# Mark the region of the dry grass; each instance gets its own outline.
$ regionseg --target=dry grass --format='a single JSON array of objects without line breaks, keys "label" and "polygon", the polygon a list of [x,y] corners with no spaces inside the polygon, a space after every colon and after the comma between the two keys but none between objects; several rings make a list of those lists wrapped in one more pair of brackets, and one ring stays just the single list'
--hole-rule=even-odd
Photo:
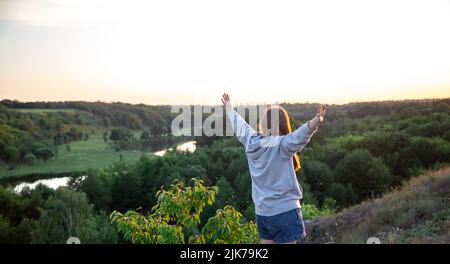
[{"label": "dry grass", "polygon": [[366,243],[368,237],[376,236],[381,239],[382,243],[450,243],[450,166],[436,171],[431,171],[412,179],[402,187],[391,192],[378,199],[370,200],[349,208],[335,215],[316,219],[307,225],[308,236],[307,243]]}]

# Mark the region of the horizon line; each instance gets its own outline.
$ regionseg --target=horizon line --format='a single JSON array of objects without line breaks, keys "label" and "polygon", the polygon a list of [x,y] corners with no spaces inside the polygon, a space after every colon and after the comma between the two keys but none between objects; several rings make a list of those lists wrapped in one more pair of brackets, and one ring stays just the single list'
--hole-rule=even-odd
[{"label": "horizon line", "polygon": [[[365,103],[371,103],[394,102],[410,102],[431,101],[450,100],[450,97],[442,97],[440,98],[415,98],[393,99],[366,100],[356,101],[350,101],[342,103],[326,103],[305,101],[303,102],[287,102],[289,101],[266,103],[268,102],[254,103],[232,103],[236,106],[249,105],[266,105],[277,104],[282,105],[305,104],[303,105],[312,104],[321,104],[335,106],[339,106],[352,104]],[[212,106],[221,105],[220,103],[216,104],[207,104],[209,103],[201,104],[197,103],[193,104],[179,104],[175,103],[171,104],[157,104],[141,103],[137,103],[122,101],[113,101],[91,100],[53,100],[49,101],[43,100],[23,101],[19,99],[2,98],[0,101],[2,103],[6,101],[16,102],[24,104],[29,103],[71,103],[69,102],[78,103],[82,102],[85,103],[91,103],[114,104],[123,104],[135,106],[171,106],[175,105],[186,106],[197,106],[201,105],[206,106]]]}]

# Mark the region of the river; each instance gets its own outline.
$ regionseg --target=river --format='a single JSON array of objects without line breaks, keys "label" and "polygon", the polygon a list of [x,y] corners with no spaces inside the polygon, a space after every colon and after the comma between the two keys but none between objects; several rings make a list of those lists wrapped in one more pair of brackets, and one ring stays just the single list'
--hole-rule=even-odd
[{"label": "river", "polygon": [[[176,149],[179,151],[184,151],[191,152],[191,153],[195,151],[196,147],[196,141],[189,141],[178,145]],[[155,155],[162,156],[166,153],[167,150],[165,148],[164,150],[158,151],[154,153]]]},{"label": "river", "polygon": [[[47,186],[53,189],[56,189],[63,186],[67,186],[70,177],[57,177],[59,178],[54,178],[37,180],[33,182],[21,182],[14,186],[14,192],[19,193],[26,187],[33,189],[39,184],[42,184]],[[183,151],[194,152],[196,148],[196,141],[190,141],[179,144],[177,147],[178,152],[179,151]],[[160,151],[154,152],[155,155],[162,156],[166,153],[166,149]]]}]

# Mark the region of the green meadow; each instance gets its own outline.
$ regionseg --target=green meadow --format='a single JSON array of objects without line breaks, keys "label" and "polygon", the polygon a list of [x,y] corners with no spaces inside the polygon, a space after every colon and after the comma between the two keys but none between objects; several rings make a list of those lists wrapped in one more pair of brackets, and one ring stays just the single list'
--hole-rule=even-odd
[{"label": "green meadow", "polygon": [[103,140],[101,133],[97,132],[96,134],[91,136],[87,141],[77,141],[70,143],[70,153],[67,149],[66,145],[62,145],[58,146],[58,155],[45,162],[41,160],[32,165],[26,165],[24,164],[18,165],[12,170],[8,170],[6,166],[2,166],[0,169],[0,178],[15,177],[19,177],[24,175],[37,174],[56,174],[77,172],[81,172],[90,169],[99,169],[107,167],[113,163],[120,160],[122,154],[123,159],[131,160],[135,160],[144,155],[153,155],[153,153],[137,151],[121,151],[117,152],[109,143]]}]

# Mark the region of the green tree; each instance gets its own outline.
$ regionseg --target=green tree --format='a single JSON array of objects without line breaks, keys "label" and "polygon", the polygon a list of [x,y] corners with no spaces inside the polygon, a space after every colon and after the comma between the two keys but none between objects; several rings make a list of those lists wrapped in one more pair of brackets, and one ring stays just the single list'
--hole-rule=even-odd
[{"label": "green tree", "polygon": [[[143,191],[143,184],[142,177],[136,172],[134,164],[130,163],[126,161],[120,161],[104,172],[113,176],[111,186],[112,207],[117,210],[124,211],[130,208],[134,208],[143,207],[145,202]],[[102,177],[106,177],[106,175]]]},{"label": "green tree", "polygon": [[450,143],[447,141],[440,138],[432,138],[418,137],[414,137],[411,141],[410,146],[405,150],[408,158],[419,163],[419,166],[422,166],[424,168],[429,168],[435,163],[439,161],[442,162],[446,162],[450,161]]},{"label": "green tree", "polygon": [[23,217],[19,225],[16,227],[11,228],[10,233],[11,238],[14,244],[15,243],[22,244],[26,244],[30,243],[32,238],[31,235],[32,231],[36,228],[36,221],[32,219],[25,217]]},{"label": "green tree", "polygon": [[4,152],[3,156],[7,157],[6,158],[6,162],[8,162],[12,167],[10,168],[13,168],[14,164],[18,162],[20,158],[20,151],[14,146],[8,146],[4,148]]},{"label": "green tree", "polygon": [[38,149],[35,154],[37,158],[44,159],[42,160],[46,161],[55,155],[54,154],[49,148],[40,148],[42,149]]},{"label": "green tree", "polygon": [[338,207],[343,207],[351,205],[357,202],[358,198],[351,185],[344,186],[343,184],[339,183],[332,183],[327,194],[331,197],[336,201]]},{"label": "green tree", "polygon": [[146,140],[150,139],[150,135],[148,131],[143,131],[140,136],[141,141],[142,140]]},{"label": "green tree", "polygon": [[306,180],[309,185],[309,190],[313,192],[315,197],[319,200],[320,204],[322,202],[327,194],[329,189],[331,185],[334,181],[334,176],[328,165],[322,162],[318,161],[311,160],[305,163],[304,169],[304,173]]},{"label": "green tree", "polygon": [[381,159],[375,158],[365,149],[356,149],[346,154],[346,156],[336,165],[335,176],[337,181],[345,185],[351,185],[360,200],[375,196],[381,194],[389,188],[392,178],[388,168],[383,163]]},{"label": "green tree", "polygon": [[31,240],[31,232],[34,228],[34,220],[40,217],[37,207],[41,205],[41,201],[40,196],[21,194],[19,195],[7,189],[0,187],[0,243],[29,243]]},{"label": "green tree", "polygon": [[6,219],[1,215],[0,216],[0,242],[3,243],[10,243],[10,242],[11,234],[10,236],[11,228],[8,220]]},{"label": "green tree", "polygon": [[111,130],[110,137],[111,140],[116,141],[129,141],[133,138],[133,134],[128,130],[126,129],[119,128]]},{"label": "green tree", "polygon": [[[41,216],[38,221],[36,229],[32,233],[33,243],[58,244],[65,244],[68,238],[74,236],[80,238],[82,243],[116,243],[113,228],[105,228],[104,223],[98,226],[98,222],[101,222],[101,216],[93,215],[92,205],[89,204],[86,194],[79,192],[72,191],[62,187],[57,190],[54,196],[49,197]],[[109,234],[101,234],[106,231]],[[103,241],[102,237],[107,239]]]},{"label": "green tree", "polygon": [[111,192],[112,188],[112,175],[109,174],[107,170],[103,170],[99,172],[89,171],[87,176],[80,184],[79,190],[85,193],[89,197],[89,202],[94,205],[95,209],[109,211],[112,201],[112,196]]},{"label": "green tree", "polygon": [[234,199],[234,205],[240,210],[245,210],[252,202],[252,196],[251,177],[249,172],[248,170],[246,171],[238,174],[235,179],[232,186],[233,186],[236,194],[236,199]]},{"label": "green tree", "polygon": [[234,190],[230,183],[227,181],[225,177],[221,177],[216,183],[216,187],[217,186],[219,191],[218,192],[216,199],[216,206],[220,208],[225,206],[226,205],[234,205],[234,200],[236,199]]}]

